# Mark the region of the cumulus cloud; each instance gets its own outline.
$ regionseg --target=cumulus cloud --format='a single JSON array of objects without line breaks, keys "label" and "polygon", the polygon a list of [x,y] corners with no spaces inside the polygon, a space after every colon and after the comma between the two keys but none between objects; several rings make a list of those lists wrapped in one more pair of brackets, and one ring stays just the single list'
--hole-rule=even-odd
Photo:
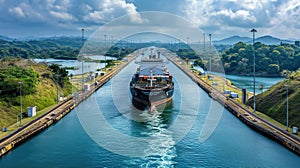
[{"label": "cumulus cloud", "polygon": [[11,13],[16,14],[16,15],[21,17],[25,17],[25,15],[22,9],[23,8],[17,7],[12,7],[14,8],[10,8],[7,10]]},{"label": "cumulus cloud", "polygon": [[275,17],[272,21],[273,24],[276,25],[282,24],[288,26],[286,27],[295,26],[296,28],[300,28],[300,21],[299,23],[300,17],[300,1],[298,0],[291,0],[286,3],[280,6],[280,7],[277,12],[277,17]]},{"label": "cumulus cloud", "polygon": [[185,12],[187,18],[191,18],[193,23],[197,24],[204,27],[213,24],[223,24],[231,26],[242,26],[246,24],[250,25],[258,22],[257,13],[263,14],[263,11],[257,12],[255,11],[260,9],[264,6],[264,2],[249,0],[226,0],[222,1],[214,0],[206,0],[202,1],[194,0],[186,0],[187,3]]},{"label": "cumulus cloud", "polygon": [[34,9],[31,5],[22,2],[16,6],[15,6],[8,8],[8,11],[11,15],[16,17],[19,18],[21,17],[21,20],[25,20],[23,19],[25,16],[26,20],[27,21],[36,21],[43,20],[44,16],[39,12]]},{"label": "cumulus cloud", "polygon": [[71,14],[65,12],[61,12],[51,11],[49,13],[53,16],[60,19],[65,21],[69,21],[76,20]]},{"label": "cumulus cloud", "polygon": [[110,20],[116,17],[124,15],[129,15],[131,19],[131,21],[137,23],[141,23],[142,21],[142,19],[135,6],[133,3],[128,3],[124,0],[102,0],[104,1],[99,1],[98,6],[97,5],[95,9],[91,10],[89,5],[89,11],[90,11],[83,19],[87,21],[93,21],[96,23],[103,22],[104,19]]},{"label": "cumulus cloud", "polygon": [[213,11],[212,6],[212,1],[208,0],[204,0],[201,2],[200,2],[196,0],[186,0],[186,5],[185,14],[187,18],[191,21],[192,21],[193,24],[197,25],[202,26],[206,25],[209,21],[208,13],[206,12]]},{"label": "cumulus cloud", "polygon": [[240,27],[244,25],[246,26],[250,24],[248,23],[255,23],[257,19],[256,18],[250,11],[244,10],[239,10],[235,11],[235,12],[230,9],[224,9],[226,10],[222,10],[214,12],[211,13],[210,17],[213,17],[218,19],[222,25],[228,23],[232,25],[233,26],[240,26]]},{"label": "cumulus cloud", "polygon": [[104,21],[104,13],[101,11],[92,11],[85,16],[83,18],[84,21],[92,22],[96,23],[100,23]]},{"label": "cumulus cloud", "polygon": [[219,29],[234,29],[249,28],[253,27],[260,28],[264,30],[269,32],[276,27],[284,27],[281,25],[288,25],[289,29],[296,29],[300,27],[300,0],[288,0],[284,1],[276,0],[221,0],[223,1],[215,0],[186,0],[185,16],[192,22],[201,28],[210,28],[214,27],[216,30],[219,25]]},{"label": "cumulus cloud", "polygon": [[215,0],[206,0],[202,1],[194,0],[187,0],[185,14],[187,18],[191,18],[193,22],[199,26],[207,26],[212,24],[219,23],[225,24],[225,26],[235,26],[239,27],[248,26],[256,26],[267,27],[274,23],[274,21],[279,21],[277,18],[281,19],[290,17],[299,18],[299,5],[300,1],[296,0],[291,0],[283,2],[275,0],[225,0],[221,1]]},{"label": "cumulus cloud", "polygon": [[114,1],[117,6],[120,6],[120,8],[125,10],[126,11],[126,15],[127,14],[131,17],[131,21],[137,23],[142,23],[142,19],[140,15],[137,11],[135,5],[132,3],[126,3],[125,0],[117,0],[119,1]]},{"label": "cumulus cloud", "polygon": [[0,0],[0,25],[2,28],[16,25],[32,27],[33,24],[55,29],[64,28],[67,32],[67,28],[72,29],[83,27],[87,29],[97,27],[108,22],[120,16],[129,15],[130,19],[129,22],[136,23],[140,23],[145,22],[138,11],[156,10],[173,13],[183,16],[197,26],[205,31],[208,30],[215,35],[218,32],[230,32],[235,33],[241,30],[254,27],[269,34],[276,29],[276,32],[282,32],[283,35],[287,28],[291,34],[300,31],[300,0],[206,0],[173,0],[155,1],[133,0],[25,0]]},{"label": "cumulus cloud", "polygon": [[26,17],[26,22],[35,21],[41,21],[41,23],[50,23],[54,24],[58,22],[62,25],[64,21],[66,25],[69,24],[75,25],[78,24],[85,24],[89,25],[102,24],[122,15],[129,15],[132,22],[141,23],[142,19],[139,14],[135,5],[124,0],[58,0],[47,0],[43,1],[31,0],[24,1],[20,0],[13,1],[4,0],[0,0],[0,3],[4,4],[0,8],[3,13],[7,12],[12,18],[19,19]]}]

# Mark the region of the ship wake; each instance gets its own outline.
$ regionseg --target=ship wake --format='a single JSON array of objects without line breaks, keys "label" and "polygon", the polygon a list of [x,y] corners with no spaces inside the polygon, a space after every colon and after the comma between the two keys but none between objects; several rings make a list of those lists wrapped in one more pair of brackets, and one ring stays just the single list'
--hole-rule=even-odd
[{"label": "ship wake", "polygon": [[164,119],[161,112],[160,112],[155,109],[152,110],[154,111],[150,112],[144,111],[146,112],[141,113],[141,117],[145,119],[145,131],[140,134],[143,136],[149,137],[148,145],[144,152],[144,156],[139,158],[132,158],[132,160],[128,161],[129,166],[138,165],[142,167],[174,167],[176,163],[174,159],[177,155],[175,145],[176,144],[173,139],[172,132],[167,129],[167,124],[164,124]]}]

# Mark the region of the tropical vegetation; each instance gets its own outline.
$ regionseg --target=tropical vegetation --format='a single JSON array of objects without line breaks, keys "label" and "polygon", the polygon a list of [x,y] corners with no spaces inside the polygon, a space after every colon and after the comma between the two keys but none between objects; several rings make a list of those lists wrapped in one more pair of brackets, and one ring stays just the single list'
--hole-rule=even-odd
[{"label": "tropical vegetation", "polygon": [[[288,99],[289,105],[288,109],[289,117],[289,127],[296,126],[300,129],[300,115],[299,111],[300,99],[300,68],[298,70],[290,74],[285,80],[278,83],[266,91],[256,96],[256,106],[257,110],[262,112],[274,119],[285,125],[286,123],[287,98],[288,94]],[[251,98],[248,103],[251,107],[253,104],[253,99]]]},{"label": "tropical vegetation", "polygon": [[297,70],[300,66],[300,47],[296,45],[292,44],[270,45],[266,45],[259,42],[255,43],[254,46],[250,44],[242,43],[244,42],[239,42],[229,49],[223,52],[222,57],[222,61],[224,65],[225,72],[230,74],[245,75],[252,75],[253,69],[253,54],[255,49],[256,74],[260,76],[279,76],[285,71],[293,71]]},{"label": "tropical vegetation", "polygon": [[56,90],[58,85],[59,96],[65,96],[69,95],[72,91],[72,87],[69,81],[66,70],[54,64],[49,66],[43,63],[37,63],[27,60],[19,58],[6,58],[0,61],[0,128],[8,126],[15,122],[20,113],[20,95],[22,94],[23,113],[23,117],[26,117],[27,111],[27,106],[36,106],[37,110],[40,110],[50,106],[56,103],[57,99]]},{"label": "tropical vegetation", "polygon": [[79,49],[81,45],[81,40],[77,40],[73,38],[69,38],[65,37],[67,38],[53,38],[36,40],[22,41],[9,41],[1,40],[0,38],[0,58],[11,57],[19,57],[28,59],[31,58],[48,58],[71,59],[76,59],[79,52]]}]

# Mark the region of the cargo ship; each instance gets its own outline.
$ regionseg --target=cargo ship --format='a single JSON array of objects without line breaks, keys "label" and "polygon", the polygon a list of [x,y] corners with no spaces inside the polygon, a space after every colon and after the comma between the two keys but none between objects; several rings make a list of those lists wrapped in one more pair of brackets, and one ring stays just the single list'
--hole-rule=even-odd
[{"label": "cargo ship", "polygon": [[[154,107],[162,104],[167,102],[171,100],[174,92],[174,83],[171,75],[168,71],[165,65],[166,63],[161,57],[161,52],[155,48],[150,48],[150,53],[148,57],[143,57],[140,62],[138,62],[139,66],[135,74],[134,74],[130,83],[130,89],[133,103],[136,107],[140,108],[144,108],[149,107],[149,110],[152,111]],[[157,54],[152,54],[156,51]]]}]

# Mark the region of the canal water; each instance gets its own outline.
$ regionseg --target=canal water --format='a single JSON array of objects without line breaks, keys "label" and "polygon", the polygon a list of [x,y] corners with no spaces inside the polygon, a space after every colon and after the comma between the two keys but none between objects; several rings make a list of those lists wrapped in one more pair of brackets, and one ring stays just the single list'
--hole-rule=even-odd
[{"label": "canal water", "polygon": [[[253,92],[253,76],[246,76],[236,75],[226,74],[225,77],[232,82],[233,85],[237,87],[242,89],[243,88],[250,92]],[[284,78],[282,77],[255,77],[256,83],[255,91],[257,95],[258,94],[267,90],[274,85],[280,81],[284,80]],[[205,71],[200,67],[199,66],[195,66],[194,68],[199,71],[203,73],[209,73]],[[213,73],[214,74],[222,76],[224,76],[223,74]]]},{"label": "canal water", "polygon": [[[49,58],[47,59],[34,59],[34,61],[38,63],[40,62],[44,62],[48,64],[57,64],[61,66],[61,67],[74,68],[76,69],[67,69],[68,73],[70,74],[77,75],[82,73],[82,63],[76,60],[71,60],[59,59]],[[83,64],[84,69],[84,73],[94,72],[95,70],[100,69],[105,67],[105,63],[95,62],[84,62],[84,66]],[[95,61],[96,60],[116,60],[116,58],[114,57],[105,56],[97,55],[94,55],[90,56],[85,56],[85,57]]]},{"label": "canal water", "polygon": [[[225,109],[215,115],[209,114],[215,112],[215,102],[202,90],[170,62],[167,67],[175,79],[175,91],[172,102],[163,107],[159,107],[150,113],[146,110],[142,111],[136,110],[130,102],[130,98],[128,85],[137,65],[131,63],[95,93],[59,122],[15,149],[0,159],[0,168],[19,167],[134,167],[254,167],[298,167],[300,163],[300,158],[282,146],[254,131],[245,125]],[[210,127],[215,129],[207,128],[207,119],[212,120]],[[201,140],[201,134],[208,131],[207,137]],[[119,86],[121,88],[125,86],[126,90],[115,88]],[[145,139],[144,144],[138,140]],[[108,124],[111,128],[105,130]],[[209,137],[210,130],[214,130]],[[99,119],[100,112],[103,118]],[[98,123],[89,122],[98,120]]]},{"label": "canal water", "polygon": [[[227,73],[226,78],[229,80],[236,86],[239,88],[245,88],[247,91],[252,92],[253,92],[253,77],[249,76],[248,76],[228,75]],[[280,77],[257,77],[255,78],[256,84],[256,93],[260,93],[264,91],[265,91],[278,82],[284,80],[284,78]]]}]

